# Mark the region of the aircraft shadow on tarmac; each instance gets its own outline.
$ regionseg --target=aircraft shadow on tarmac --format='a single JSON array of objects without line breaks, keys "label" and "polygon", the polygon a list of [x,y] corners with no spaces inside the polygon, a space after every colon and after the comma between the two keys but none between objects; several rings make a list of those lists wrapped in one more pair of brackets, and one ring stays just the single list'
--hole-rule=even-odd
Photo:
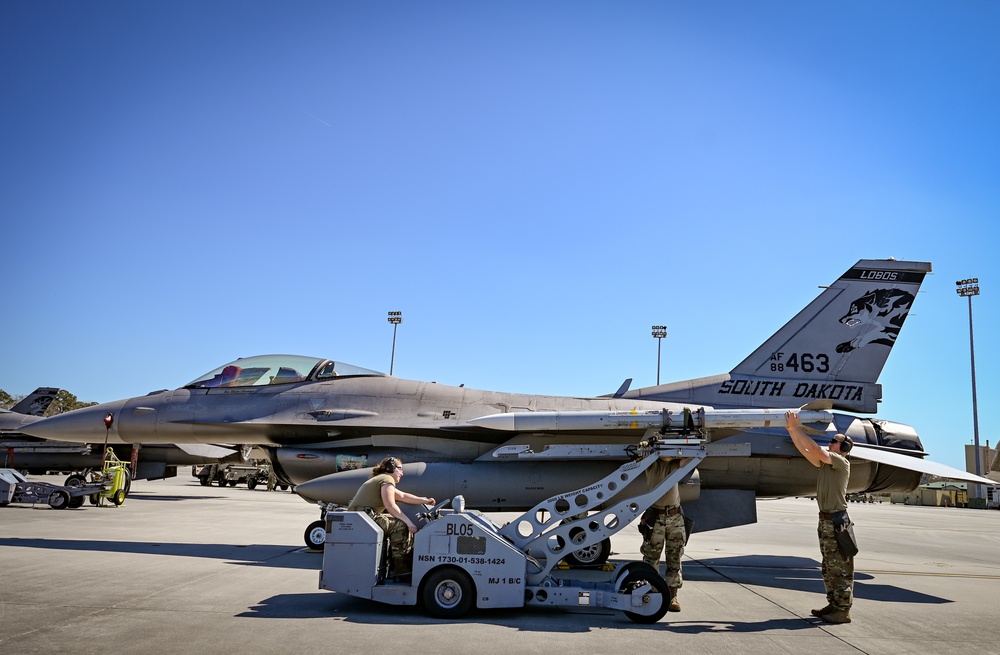
[{"label": "aircraft shadow on tarmac", "polygon": [[784,618],[753,622],[718,621],[680,622],[677,614],[669,614],[656,624],[638,626],[620,612],[606,609],[531,608],[474,610],[461,619],[448,620],[429,617],[418,607],[392,606],[344,595],[324,592],[305,594],[287,594],[274,596],[238,616],[242,618],[295,619],[312,618],[339,619],[358,624],[416,626],[478,623],[516,629],[527,632],[534,631],[550,633],[585,633],[595,629],[604,629],[616,627],[697,634],[709,632],[735,632],[742,633],[814,629],[819,621],[811,618]]},{"label": "aircraft shadow on tarmac", "polygon": [[[299,546],[168,543],[57,539],[0,538],[0,546],[54,550],[110,552],[208,558],[228,561],[238,565],[320,570],[322,563],[320,557],[302,553]],[[687,581],[728,581],[735,584],[789,589],[823,595],[823,585],[818,562],[809,558],[752,555],[684,561],[684,576]],[[428,619],[421,613],[329,592],[276,596],[265,600],[241,616],[264,618],[311,618],[343,616],[350,621],[384,623],[391,616],[397,622],[425,623]],[[931,604],[954,602],[948,599],[916,592],[894,585],[874,584],[872,574],[855,573],[855,598],[871,601]],[[518,611],[516,616],[533,615],[542,619],[555,611],[558,615],[613,616],[629,622],[624,616],[609,611],[551,610],[533,608]],[[790,628],[798,625],[798,619],[782,619],[768,622],[740,625],[727,623],[726,630],[737,631]],[[509,625],[512,613],[503,609],[476,612],[478,620]],[[691,624],[687,629],[700,631],[719,629],[717,624]],[[570,632],[590,629],[572,622],[564,628]],[[551,624],[545,620],[545,630],[552,630]],[[528,623],[521,629],[532,629]]]},{"label": "aircraft shadow on tarmac", "polygon": [[[313,618],[338,619],[357,624],[413,626],[478,623],[529,631],[571,633],[585,633],[594,628],[628,627],[637,625],[620,612],[606,609],[589,610],[550,608],[475,609],[462,618],[452,620],[429,617],[420,607],[391,605],[331,592],[301,594],[283,594],[264,599],[256,606],[236,616],[243,618],[294,619]],[[641,627],[652,629],[669,628],[668,623]]]},{"label": "aircraft shadow on tarmac", "polygon": [[[631,625],[631,621],[616,611],[599,609],[589,610],[549,608],[534,608],[507,610],[475,610],[462,620],[452,621],[429,618],[418,608],[392,606],[336,593],[318,593],[277,595],[266,599],[238,616],[252,618],[339,618],[355,623],[369,624],[422,625],[430,621],[441,624],[475,622],[516,628],[526,631],[588,632],[594,626],[607,627],[607,623]],[[688,581],[728,582],[749,586],[764,586],[801,591],[822,596],[824,592],[818,561],[808,558],[771,556],[737,556],[733,557],[685,561],[683,574]],[[780,618],[757,622],[680,622],[677,615],[668,615],[662,622],[642,628],[697,634],[707,632],[754,632],[811,629],[818,624],[813,618]],[[891,585],[875,584],[873,574],[857,573],[855,585],[855,598],[870,601],[933,604],[949,603],[953,601]]]},{"label": "aircraft shadow on tarmac", "polygon": [[54,550],[109,552],[206,558],[228,561],[234,564],[292,569],[310,569],[318,571],[321,567],[320,557],[283,557],[303,550],[300,546],[170,543],[85,540],[28,538],[0,538],[0,547],[32,548]]},{"label": "aircraft shadow on tarmac", "polygon": [[[683,572],[685,580],[713,581],[720,578],[740,584],[773,587],[821,594],[825,594],[819,562],[810,558],[752,555],[684,561]],[[929,604],[941,604],[953,602],[949,599],[917,592],[895,585],[876,584],[872,574],[855,571],[855,598],[872,601]]]},{"label": "aircraft shadow on tarmac", "polygon": [[185,501],[223,500],[230,497],[223,495],[171,495],[151,494],[147,495],[142,492],[131,491],[127,498],[127,502],[146,501],[168,501],[172,502]]}]

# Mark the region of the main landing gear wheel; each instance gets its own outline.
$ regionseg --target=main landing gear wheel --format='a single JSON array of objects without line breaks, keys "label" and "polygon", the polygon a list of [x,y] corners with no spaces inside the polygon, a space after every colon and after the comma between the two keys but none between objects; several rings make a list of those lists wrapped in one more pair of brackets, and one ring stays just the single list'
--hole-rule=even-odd
[{"label": "main landing gear wheel", "polygon": [[634,622],[642,624],[650,624],[658,622],[667,613],[671,598],[671,592],[666,582],[660,575],[658,571],[644,562],[631,562],[625,566],[625,572],[619,583],[619,593],[628,593],[642,586],[647,582],[652,586],[652,590],[647,590],[643,596],[643,604],[655,604],[655,611],[651,614],[640,614],[624,610],[625,615]]},{"label": "main landing gear wheel", "polygon": [[422,582],[420,597],[428,613],[435,617],[452,619],[462,617],[473,607],[476,588],[470,577],[460,567],[446,566],[435,570],[426,576]]},{"label": "main landing gear wheel", "polygon": [[610,538],[608,538],[584,548],[573,552],[567,555],[564,560],[569,566],[599,566],[604,564],[608,559],[612,551],[612,547]]},{"label": "main landing gear wheel", "polygon": [[307,548],[318,550],[322,550],[324,546],[326,534],[324,521],[318,520],[311,523],[307,528],[304,534],[304,540]]},{"label": "main landing gear wheel", "polygon": [[64,486],[71,487],[78,487],[82,486],[87,483],[87,479],[85,475],[75,473],[68,476],[64,483]]}]

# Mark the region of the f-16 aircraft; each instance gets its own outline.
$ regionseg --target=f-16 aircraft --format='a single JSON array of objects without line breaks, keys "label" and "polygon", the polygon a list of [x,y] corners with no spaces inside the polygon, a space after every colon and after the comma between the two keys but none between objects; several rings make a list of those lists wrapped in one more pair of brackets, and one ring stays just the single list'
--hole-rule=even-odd
[{"label": "f-16 aircraft", "polygon": [[[90,471],[102,469],[104,460],[103,443],[70,443],[42,439],[26,434],[23,428],[42,419],[46,411],[56,399],[59,388],[38,388],[8,410],[0,410],[0,463],[6,468],[15,468],[28,474],[44,474],[51,471],[71,472],[70,478],[85,478]],[[156,444],[142,447],[138,454],[134,475],[135,479],[159,479],[176,475],[177,466],[192,465],[218,462],[222,458],[243,459],[237,451],[208,444],[186,444],[181,448],[171,445]]]},{"label": "f-16 aircraft", "polygon": [[486,511],[525,510],[544,500],[602,478],[620,463],[597,458],[591,461],[527,461],[494,457],[521,447],[538,451],[555,444],[631,444],[655,434],[696,434],[708,440],[709,455],[682,488],[682,500],[698,531],[755,522],[755,498],[814,494],[817,470],[796,452],[783,425],[784,410],[804,408],[821,445],[838,431],[855,440],[849,492],[909,491],[918,485],[922,472],[965,480],[983,479],[927,460],[916,432],[908,425],[846,413],[875,413],[883,391],[877,380],[931,264],[890,260],[861,260],[727,374],[631,390],[627,381],[613,394],[596,397],[558,397],[486,391],[404,379],[323,358],[282,355],[250,357],[230,362],[179,388],[85,408],[32,423],[25,431],[50,439],[119,443],[168,443],[261,444],[267,448],[278,475],[297,485],[296,492],[307,499],[346,504],[380,458],[391,455],[403,458],[407,491],[440,499],[462,494],[469,506]]}]

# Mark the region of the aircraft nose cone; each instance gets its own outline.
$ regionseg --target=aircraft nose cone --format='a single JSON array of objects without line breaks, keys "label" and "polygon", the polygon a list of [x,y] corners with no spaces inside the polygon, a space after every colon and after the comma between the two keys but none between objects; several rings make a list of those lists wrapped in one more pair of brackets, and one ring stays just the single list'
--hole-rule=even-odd
[{"label": "aircraft nose cone", "polygon": [[[54,416],[41,419],[23,427],[22,432],[35,437],[58,441],[81,442],[90,442],[103,441],[108,435],[118,442],[116,425],[123,402],[117,403],[107,403],[79,409]],[[114,418],[109,431],[104,419],[109,413]]]}]

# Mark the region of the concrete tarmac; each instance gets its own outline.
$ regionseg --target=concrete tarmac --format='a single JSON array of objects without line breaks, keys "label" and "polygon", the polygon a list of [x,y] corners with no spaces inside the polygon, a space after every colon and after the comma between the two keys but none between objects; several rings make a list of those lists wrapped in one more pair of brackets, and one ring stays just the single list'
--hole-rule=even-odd
[{"label": "concrete tarmac", "polygon": [[[458,621],[427,618],[418,608],[388,606],[317,589],[322,555],[304,550],[303,531],[319,512],[293,494],[259,489],[204,487],[185,475],[167,481],[136,482],[124,506],[54,510],[46,506],[11,505],[0,509],[0,651],[3,655],[130,653],[149,655],[189,653],[277,654],[315,652],[362,653],[605,653],[653,650],[686,653],[793,654],[1000,654],[1000,512],[877,504],[850,506],[862,552],[856,557],[856,598],[850,625],[826,625],[809,616],[810,609],[826,604],[818,559],[815,502],[804,498],[758,502],[758,524],[693,535],[685,555],[681,610],[650,626],[635,624],[619,613],[605,610],[478,610]],[[638,560],[641,540],[634,526],[615,536],[613,560]],[[494,515],[503,523],[514,515]]]}]

